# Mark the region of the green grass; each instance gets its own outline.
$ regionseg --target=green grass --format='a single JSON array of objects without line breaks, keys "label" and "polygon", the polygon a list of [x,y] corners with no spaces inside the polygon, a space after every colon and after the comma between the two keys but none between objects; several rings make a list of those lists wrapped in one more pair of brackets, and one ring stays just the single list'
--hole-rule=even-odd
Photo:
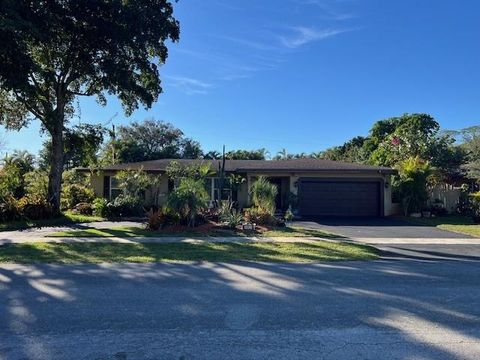
[{"label": "green grass", "polygon": [[[220,237],[247,236],[243,233],[237,233],[231,230],[213,229],[206,233],[194,230],[194,229],[182,232],[150,231],[140,227],[113,227],[109,229],[92,229],[61,231],[50,234],[49,237],[119,237],[123,238],[134,237],[163,237],[174,236],[197,237],[205,237],[216,236]],[[295,227],[289,227],[285,228],[280,228],[273,230],[269,230],[262,233],[255,233],[254,236],[269,237],[310,237],[333,238],[339,238],[339,236],[334,234],[312,229],[307,229]]]},{"label": "green grass", "polygon": [[74,224],[79,223],[87,223],[92,222],[103,221],[104,219],[100,217],[75,214],[69,212],[64,212],[62,216],[50,219],[34,220],[23,220],[0,223],[0,231],[20,230],[37,227],[57,226],[61,226]]},{"label": "green grass", "polygon": [[372,260],[378,258],[378,250],[372,247],[356,244],[336,242],[319,241],[308,243],[205,243],[194,244],[190,243],[138,244],[74,243],[33,243],[15,244],[0,246],[0,263],[57,263],[61,264],[84,263],[113,263],[130,262],[139,263],[162,262],[203,261],[230,262],[239,261],[274,262],[311,262],[353,260]]},{"label": "green grass", "polygon": [[48,235],[48,237],[118,237],[122,238],[135,237],[169,237],[173,236],[184,237],[199,237],[220,236],[224,237],[241,236],[243,234],[238,234],[232,231],[219,229],[210,231],[206,233],[192,229],[187,231],[179,232],[151,231],[141,227],[114,227],[106,229],[96,229],[92,228],[81,230],[60,231]]},{"label": "green grass", "polygon": [[407,220],[411,222],[423,225],[428,226],[436,227],[443,230],[459,233],[469,235],[476,237],[480,237],[480,224],[475,224],[473,220],[469,217],[454,215],[448,216],[443,216],[432,218],[408,218]]}]

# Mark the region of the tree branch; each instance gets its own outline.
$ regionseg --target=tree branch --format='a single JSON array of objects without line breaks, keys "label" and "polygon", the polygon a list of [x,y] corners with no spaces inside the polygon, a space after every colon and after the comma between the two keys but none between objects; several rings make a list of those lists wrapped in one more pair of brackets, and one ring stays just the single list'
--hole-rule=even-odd
[{"label": "tree branch", "polygon": [[15,96],[20,103],[30,112],[35,116],[40,119],[41,119],[46,115],[40,111],[36,106],[32,106],[28,101],[21,96],[21,95],[14,91]]}]

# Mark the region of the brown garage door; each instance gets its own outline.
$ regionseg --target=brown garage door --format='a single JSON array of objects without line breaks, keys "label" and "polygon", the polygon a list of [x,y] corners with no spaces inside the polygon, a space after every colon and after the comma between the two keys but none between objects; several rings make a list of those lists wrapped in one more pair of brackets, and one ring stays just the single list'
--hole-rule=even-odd
[{"label": "brown garage door", "polygon": [[330,180],[311,178],[300,179],[299,186],[299,211],[301,216],[379,216],[381,207],[380,200],[380,182],[376,181],[334,180]]}]

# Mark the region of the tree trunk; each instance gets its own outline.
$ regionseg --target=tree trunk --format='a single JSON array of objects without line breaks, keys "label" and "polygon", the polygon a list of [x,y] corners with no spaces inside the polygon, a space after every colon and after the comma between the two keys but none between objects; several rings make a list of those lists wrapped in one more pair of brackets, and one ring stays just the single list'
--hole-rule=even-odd
[{"label": "tree trunk", "polygon": [[55,118],[52,122],[52,126],[50,132],[52,144],[50,158],[49,184],[48,185],[48,200],[52,208],[55,215],[60,214],[60,202],[61,186],[63,169],[64,155],[63,132],[63,126],[64,116],[63,111],[60,113],[56,113]]}]

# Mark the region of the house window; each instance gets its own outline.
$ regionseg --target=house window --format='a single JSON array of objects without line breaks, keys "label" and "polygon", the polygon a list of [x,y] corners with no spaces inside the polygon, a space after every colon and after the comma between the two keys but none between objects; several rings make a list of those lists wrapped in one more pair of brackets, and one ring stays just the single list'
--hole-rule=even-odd
[{"label": "house window", "polygon": [[[217,177],[213,178],[206,178],[205,182],[205,186],[208,193],[211,201],[219,200],[220,198],[220,179]],[[222,196],[222,200],[232,199],[232,192],[230,188],[228,188],[228,184],[225,178],[223,187],[224,187]]]},{"label": "house window", "polygon": [[118,179],[112,176],[111,178],[110,176],[110,195],[109,197],[112,201],[122,193],[122,189],[119,187],[119,183]]}]

